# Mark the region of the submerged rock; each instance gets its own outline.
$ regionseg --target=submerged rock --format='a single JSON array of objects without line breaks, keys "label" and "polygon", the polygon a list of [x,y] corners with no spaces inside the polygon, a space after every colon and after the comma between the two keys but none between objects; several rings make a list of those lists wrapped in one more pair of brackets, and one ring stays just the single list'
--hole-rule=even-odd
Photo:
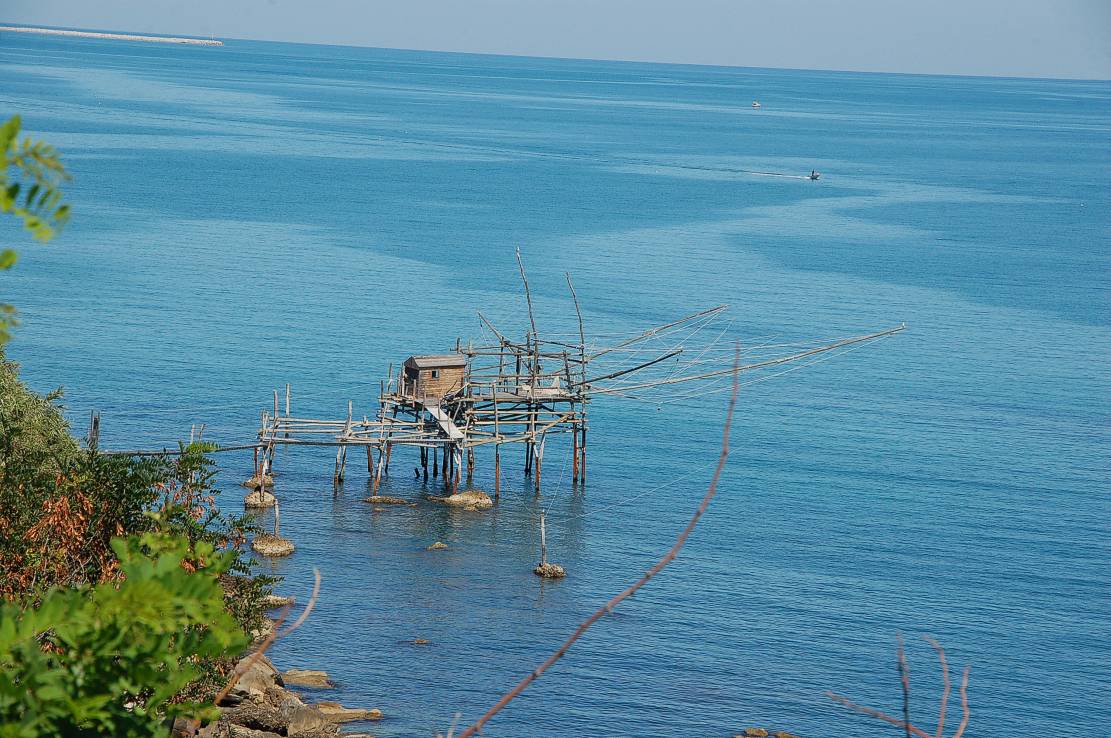
[{"label": "submerged rock", "polygon": [[264,556],[273,557],[280,557],[292,554],[296,550],[293,542],[287,539],[267,533],[262,533],[255,536],[251,545],[253,550]]},{"label": "submerged rock", "polygon": [[544,578],[562,578],[566,576],[566,572],[562,566],[554,563],[538,564],[533,571],[536,575]]},{"label": "submerged rock", "polygon": [[448,549],[448,545],[440,541],[437,541],[427,547],[427,550],[431,551],[438,550],[443,550]]},{"label": "submerged rock", "polygon": [[251,509],[263,509],[275,506],[276,498],[271,492],[261,489],[255,491],[247,494],[244,499],[244,507]]},{"label": "submerged rock", "polygon": [[321,670],[301,669],[290,669],[282,673],[282,677],[285,682],[292,685],[297,686],[324,688],[332,688],[335,686],[326,672]]},{"label": "submerged rock", "polygon": [[404,505],[409,504],[409,501],[405,499],[397,497],[377,495],[374,495],[364,498],[364,502],[375,504],[396,505]]},{"label": "submerged rock", "polygon": [[767,730],[763,728],[753,727],[743,729],[741,736],[744,738],[766,738],[769,734]]},{"label": "submerged rock", "polygon": [[446,504],[466,509],[481,510],[493,508],[493,501],[487,494],[478,490],[468,490],[445,497],[441,500]]}]

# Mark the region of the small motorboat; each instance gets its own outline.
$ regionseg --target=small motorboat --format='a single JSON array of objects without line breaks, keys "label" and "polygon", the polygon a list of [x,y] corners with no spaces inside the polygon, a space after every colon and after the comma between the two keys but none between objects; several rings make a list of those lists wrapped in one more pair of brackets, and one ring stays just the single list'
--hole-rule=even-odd
[{"label": "small motorboat", "polygon": [[808,175],[808,179],[812,181],[817,181],[820,177],[822,173],[815,171],[817,170],[812,170],[810,174]]},{"label": "small motorboat", "polygon": [[752,108],[757,109],[761,108],[762,106],[760,102],[755,100],[754,100],[751,105]]}]

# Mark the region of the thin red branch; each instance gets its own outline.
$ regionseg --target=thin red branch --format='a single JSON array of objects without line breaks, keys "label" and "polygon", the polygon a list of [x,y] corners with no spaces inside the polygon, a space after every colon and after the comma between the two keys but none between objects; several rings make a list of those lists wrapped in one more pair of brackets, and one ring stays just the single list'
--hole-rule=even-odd
[{"label": "thin red branch", "polygon": [[[928,636],[923,637],[938,652],[943,678],[943,690],[939,710],[937,736],[933,736],[909,722],[909,666],[903,646],[901,634],[898,638],[898,661],[903,690],[903,701],[904,719],[900,720],[878,710],[853,703],[847,698],[827,690],[825,694],[831,699],[854,711],[882,720],[905,730],[908,736],[913,735],[919,738],[944,738],[943,732],[948,700],[951,693],[951,685],[948,662],[943,648],[936,640]],[[967,691],[971,667],[966,667],[963,673],[960,691],[962,710],[962,720],[952,738],[961,738],[968,724],[970,715]]]},{"label": "thin red branch", "polygon": [[900,728],[904,728],[910,733],[912,733],[920,738],[934,738],[923,730],[915,726],[911,725],[878,710],[854,703],[847,698],[829,691],[824,694],[831,699],[854,711],[882,720]]},{"label": "thin red branch", "polygon": [[903,703],[903,722],[905,729],[907,738],[911,736],[911,728],[909,702],[910,687],[909,670],[909,664],[905,652],[903,639],[901,634],[897,634],[897,644],[898,666],[901,680]]},{"label": "thin red branch", "polygon": [[953,738],[961,738],[968,724],[970,715],[968,700],[967,690],[970,672],[970,666],[966,666],[963,673],[960,689],[960,693],[962,710],[962,719],[956,732],[954,733]]},{"label": "thin red branch", "polygon": [[[228,681],[213,700],[213,704],[217,705],[224,700],[240,679],[265,653],[274,642],[280,637],[284,637],[303,624],[314,607],[318,597],[321,580],[320,570],[314,567],[314,586],[310,598],[298,619],[288,628],[283,631],[278,632],[289,612],[291,605],[286,605],[281,611],[270,633],[250,656],[240,662],[233,671]],[[195,734],[199,725],[198,721],[192,721],[192,733]]]},{"label": "thin red branch", "polygon": [[943,685],[943,690],[939,710],[938,726],[937,731],[936,738],[943,738],[943,730],[947,709],[947,705],[951,692],[951,686],[950,673],[945,652],[939,642],[929,636],[923,636],[926,641],[934,648],[938,655],[942,671]]},{"label": "thin red branch", "polygon": [[[739,390],[740,347],[735,351],[732,392],[722,434],[722,447],[710,485],[698,508],[669,551],[636,582],[615,596],[581,623],[566,641],[548,659],[526,676],[473,724],[460,733],[458,738],[468,738],[480,732],[485,723],[525,690],[535,680],[564,655],[577,640],[597,621],[605,614],[613,611],[614,607],[635,593],[674,559],[705,512],[716,493],[720,477],[725,465],[729,450],[729,439],[732,421]],[[933,738],[927,735],[921,738]]]}]

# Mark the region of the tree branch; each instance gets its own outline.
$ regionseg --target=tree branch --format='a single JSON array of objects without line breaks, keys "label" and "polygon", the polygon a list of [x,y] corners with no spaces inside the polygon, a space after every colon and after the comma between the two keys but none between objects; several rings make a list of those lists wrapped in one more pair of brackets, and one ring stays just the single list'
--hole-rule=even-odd
[{"label": "tree branch", "polygon": [[514,688],[507,693],[473,724],[460,733],[458,738],[468,738],[480,732],[485,723],[518,696],[534,681],[565,654],[575,642],[597,621],[604,615],[613,611],[614,607],[635,593],[674,559],[705,512],[716,493],[720,477],[725,465],[729,450],[729,439],[733,416],[739,390],[740,347],[735,352],[732,392],[723,429],[721,450],[711,482],[699,506],[668,552],[637,581],[615,596],[581,623],[566,641],[545,661],[521,680]]}]

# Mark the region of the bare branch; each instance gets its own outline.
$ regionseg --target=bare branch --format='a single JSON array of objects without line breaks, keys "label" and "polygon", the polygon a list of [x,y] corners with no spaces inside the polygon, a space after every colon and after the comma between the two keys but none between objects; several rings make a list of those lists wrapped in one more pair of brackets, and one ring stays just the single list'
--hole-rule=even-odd
[{"label": "bare branch", "polygon": [[970,712],[968,702],[967,690],[970,672],[970,666],[966,666],[963,673],[960,689],[960,693],[962,709],[962,719],[957,730],[954,734],[953,738],[961,738],[969,722]]},{"label": "bare branch", "polygon": [[909,674],[909,664],[906,658],[903,639],[901,634],[897,634],[897,646],[898,666],[901,682],[903,702],[903,721],[907,738],[911,737],[911,728],[909,704],[910,683]]},{"label": "bare branch", "polygon": [[235,686],[240,678],[261,658],[277,638],[286,636],[302,624],[314,607],[318,597],[321,579],[319,569],[314,568],[314,585],[313,590],[304,610],[295,622],[288,628],[279,633],[279,629],[288,614],[290,606],[285,606],[277,619],[271,632],[263,641],[257,650],[237,665],[231,677],[213,701],[214,704],[219,704]]},{"label": "bare branch", "polygon": [[[826,696],[851,710],[886,722],[906,731],[907,736],[916,736],[920,738],[945,738],[943,733],[948,701],[951,691],[951,686],[948,662],[943,648],[936,640],[928,636],[923,636],[939,655],[943,679],[943,691],[940,703],[937,735],[933,736],[910,722],[909,711],[909,664],[906,657],[902,637],[898,635],[898,662],[903,692],[903,719],[900,720],[881,711],[854,703],[844,696],[828,691]],[[967,690],[970,672],[970,667],[966,667],[963,674],[960,692],[963,713],[961,723],[952,738],[961,738],[968,724],[970,714],[968,705]]]},{"label": "bare branch", "polygon": [[[740,346],[735,351],[732,392],[723,429],[721,450],[713,476],[701,503],[686,526],[678,536],[674,544],[664,556],[637,581],[615,596],[581,623],[566,641],[548,659],[526,676],[473,724],[460,733],[458,738],[468,738],[480,732],[485,723],[520,694],[535,680],[564,655],[577,640],[599,619],[642,587],[674,559],[705,512],[716,493],[720,477],[725,465],[729,450],[729,438],[739,387]],[[923,738],[933,738],[927,735]]]},{"label": "bare branch", "polygon": [[831,699],[854,711],[882,720],[900,728],[907,728],[912,734],[922,738],[934,738],[929,734],[913,725],[909,725],[900,720],[875,709],[860,705],[854,703],[844,696],[836,694],[828,690],[825,694]]},{"label": "bare branch", "polygon": [[922,636],[934,649],[938,655],[942,671],[943,685],[943,691],[940,703],[938,725],[936,738],[943,738],[944,733],[943,731],[947,708],[947,704],[951,693],[951,685],[949,668],[944,650],[940,643],[929,636]]}]

